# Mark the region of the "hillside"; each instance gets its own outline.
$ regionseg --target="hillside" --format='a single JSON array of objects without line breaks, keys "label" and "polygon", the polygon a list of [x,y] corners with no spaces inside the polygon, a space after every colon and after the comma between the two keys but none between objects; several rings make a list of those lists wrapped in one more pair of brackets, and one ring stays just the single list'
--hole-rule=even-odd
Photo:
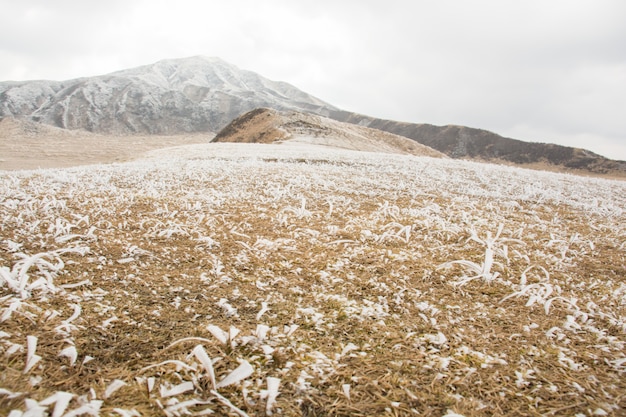
[{"label": "hillside", "polygon": [[373,152],[407,154],[436,157],[445,157],[443,154],[407,138],[395,135],[379,130],[335,121],[331,119],[315,115],[292,111],[288,112],[281,112],[270,109],[256,109],[241,116],[234,120],[215,136],[214,142],[267,143],[281,143],[285,142],[314,144],[334,148]]},{"label": "hillside", "polygon": [[0,416],[173,416],[198,415],[267,416],[368,416],[372,415],[454,417],[552,415],[620,416],[626,408],[626,323],[625,296],[626,183],[449,159],[351,151],[318,145],[288,142],[274,146],[252,143],[207,143],[153,151],[146,158],[122,164],[95,165],[57,170],[5,172],[0,177]]},{"label": "hillside", "polygon": [[443,153],[450,157],[570,172],[618,177],[626,177],[626,162],[611,160],[582,149],[505,138],[488,131],[460,126],[439,126],[383,120],[342,110],[286,83],[269,80],[253,72],[240,69],[219,59],[199,56],[184,59],[164,60],[153,64],[100,76],[64,81],[46,81],[0,82],[0,119],[9,117],[72,130],[80,130],[106,135],[185,135],[189,133],[215,134],[239,116],[258,108],[269,108],[281,111],[295,111],[330,117],[338,121],[373,128],[406,137]]},{"label": "hillside", "polygon": [[546,143],[530,142],[507,138],[485,130],[456,125],[438,126],[426,124],[409,123],[380,119],[349,112],[340,111],[332,113],[329,117],[343,122],[352,123],[382,130],[409,138],[443,153],[450,157],[470,160],[509,164],[527,167],[578,173],[589,173],[626,178],[626,161],[611,160],[588,150]]}]

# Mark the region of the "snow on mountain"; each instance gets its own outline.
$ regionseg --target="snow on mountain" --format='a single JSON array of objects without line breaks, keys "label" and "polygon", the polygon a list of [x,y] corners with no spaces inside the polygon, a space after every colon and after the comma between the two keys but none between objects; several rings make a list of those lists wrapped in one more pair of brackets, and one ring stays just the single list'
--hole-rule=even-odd
[{"label": "snow on mountain", "polygon": [[327,114],[338,109],[286,83],[272,81],[250,71],[245,71],[217,58],[199,56],[183,59],[160,61],[154,64],[121,71],[101,76],[64,81],[0,82],[0,117],[9,116],[26,119],[68,129],[81,129],[103,133],[156,133],[163,134],[204,131],[218,131],[237,116],[259,107],[268,107],[280,110],[296,110]]}]

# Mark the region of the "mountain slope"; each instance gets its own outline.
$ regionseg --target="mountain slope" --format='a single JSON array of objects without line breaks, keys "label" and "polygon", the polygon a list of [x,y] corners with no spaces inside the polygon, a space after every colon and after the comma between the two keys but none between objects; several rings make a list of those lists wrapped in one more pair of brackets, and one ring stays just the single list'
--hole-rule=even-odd
[{"label": "mountain slope", "polygon": [[73,130],[80,129],[102,134],[173,135],[194,132],[218,132],[238,116],[257,108],[270,108],[282,111],[295,111],[327,116],[339,121],[381,130],[409,138],[452,157],[549,169],[626,177],[626,162],[611,160],[585,150],[550,144],[525,142],[502,137],[492,132],[460,126],[437,126],[385,120],[341,110],[310,95],[286,83],[271,81],[253,72],[242,70],[217,58],[193,57],[185,59],[167,60],[102,76],[63,81],[0,82],[0,119],[7,116]]},{"label": "mountain slope", "polygon": [[241,114],[259,107],[312,112],[319,114],[327,114],[336,108],[286,83],[271,81],[253,72],[242,70],[217,58],[193,57],[185,59],[160,61],[154,64],[96,77],[78,79],[60,82],[52,81],[8,82],[0,83],[0,117],[13,116],[68,129],[80,129],[101,133],[130,133],[175,134],[184,132],[217,131]]},{"label": "mountain slope", "polygon": [[626,161],[612,160],[584,149],[545,143],[529,142],[503,137],[489,131],[462,126],[451,125],[441,126],[401,122],[381,119],[344,111],[335,111],[328,116],[336,120],[382,130],[409,138],[439,151],[450,157],[523,166],[538,166],[544,168],[559,170],[569,170],[616,176],[626,176]]},{"label": "mountain slope", "polygon": [[280,112],[275,110],[262,108],[254,110],[243,115],[234,120],[215,136],[214,142],[271,143],[280,142],[305,143],[335,148],[375,152],[407,154],[436,157],[446,157],[442,153],[407,138],[379,130],[351,124],[339,122],[325,117],[299,112]]}]

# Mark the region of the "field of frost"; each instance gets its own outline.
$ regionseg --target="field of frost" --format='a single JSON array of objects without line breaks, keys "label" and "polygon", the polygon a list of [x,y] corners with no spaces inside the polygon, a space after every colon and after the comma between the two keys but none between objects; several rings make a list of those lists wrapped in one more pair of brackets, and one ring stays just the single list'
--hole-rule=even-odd
[{"label": "field of frost", "polygon": [[626,183],[449,160],[317,149],[306,146],[211,144],[164,151],[137,162],[63,169],[0,173],[0,414],[15,417],[243,415],[328,416],[395,415],[446,416],[614,416],[626,414]]}]

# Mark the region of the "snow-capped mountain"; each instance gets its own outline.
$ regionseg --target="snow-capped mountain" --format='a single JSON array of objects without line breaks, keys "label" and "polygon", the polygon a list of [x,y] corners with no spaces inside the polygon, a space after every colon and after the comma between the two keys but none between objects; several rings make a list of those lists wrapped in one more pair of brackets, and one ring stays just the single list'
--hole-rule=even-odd
[{"label": "snow-capped mountain", "polygon": [[337,109],[329,104],[299,90],[288,83],[272,81],[250,71],[242,70],[220,59],[199,56],[183,59],[160,61],[154,64],[121,71],[101,76],[63,81],[0,82],[0,117],[13,116],[68,129],[81,129],[102,133],[154,133],[163,134],[204,131],[217,132],[237,116],[259,107],[268,107],[280,110],[296,110],[326,115]]}]

